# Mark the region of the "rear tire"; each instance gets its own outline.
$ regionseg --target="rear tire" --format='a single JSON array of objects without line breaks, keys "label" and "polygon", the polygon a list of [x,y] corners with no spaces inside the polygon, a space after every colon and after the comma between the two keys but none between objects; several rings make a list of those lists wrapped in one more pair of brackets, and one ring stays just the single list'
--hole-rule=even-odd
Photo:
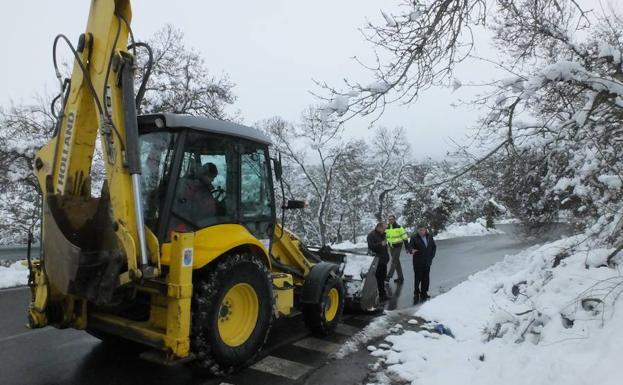
[{"label": "rear tire", "polygon": [[224,256],[221,261],[210,267],[195,280],[192,307],[192,322],[191,349],[197,358],[195,364],[200,368],[216,374],[232,372],[250,363],[258,354],[266,341],[272,322],[273,294],[271,276],[265,264],[258,257],[245,253]]},{"label": "rear tire", "polygon": [[316,335],[324,336],[332,334],[339,323],[341,318],[344,306],[345,292],[342,279],[332,273],[327,279],[323,287],[319,303],[307,304],[303,305],[303,314],[304,320],[308,328]]}]

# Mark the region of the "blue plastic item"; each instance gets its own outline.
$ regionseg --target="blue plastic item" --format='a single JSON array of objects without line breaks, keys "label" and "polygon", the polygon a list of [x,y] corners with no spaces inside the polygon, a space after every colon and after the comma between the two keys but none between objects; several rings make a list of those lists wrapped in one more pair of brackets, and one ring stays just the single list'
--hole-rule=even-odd
[{"label": "blue plastic item", "polygon": [[440,334],[442,334],[450,336],[450,337],[454,338],[454,336],[450,328],[445,327],[443,324],[438,324],[434,326],[434,331]]}]

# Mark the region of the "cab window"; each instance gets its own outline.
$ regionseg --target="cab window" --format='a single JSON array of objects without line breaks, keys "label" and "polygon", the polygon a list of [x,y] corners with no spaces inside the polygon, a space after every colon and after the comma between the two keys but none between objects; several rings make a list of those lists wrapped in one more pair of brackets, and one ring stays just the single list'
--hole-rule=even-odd
[{"label": "cab window", "polygon": [[177,135],[170,132],[163,131],[159,132],[152,132],[140,136],[140,148],[142,172],[141,177],[141,182],[145,224],[156,234],[159,221],[162,216],[160,212],[166,191],[173,154],[175,144]]},{"label": "cab window", "polygon": [[247,219],[254,218],[270,217],[272,214],[272,194],[270,182],[270,177],[265,148],[259,147],[255,145],[247,145],[241,155],[241,190],[240,198],[241,208],[241,218],[243,221]]},{"label": "cab window", "polygon": [[222,223],[231,223],[236,221],[235,209],[236,203],[234,191],[235,187],[235,176],[232,172],[234,158],[233,139],[199,132],[190,132],[186,141],[179,176],[172,206],[170,230],[183,231],[194,231],[209,226]]}]

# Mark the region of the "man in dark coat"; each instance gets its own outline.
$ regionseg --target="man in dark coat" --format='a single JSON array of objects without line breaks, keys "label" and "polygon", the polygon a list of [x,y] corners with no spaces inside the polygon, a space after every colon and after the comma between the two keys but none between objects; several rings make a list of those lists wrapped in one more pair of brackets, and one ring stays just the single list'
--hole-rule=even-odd
[{"label": "man in dark coat", "polygon": [[414,280],[414,302],[423,301],[431,297],[428,294],[430,279],[430,268],[436,252],[436,245],[434,239],[428,232],[426,225],[418,225],[417,232],[412,235],[409,244],[409,248],[412,252],[413,256]]},{"label": "man in dark coat", "polygon": [[385,288],[385,280],[387,272],[387,266],[389,259],[388,247],[385,238],[385,232],[386,226],[383,222],[379,222],[376,226],[374,230],[369,233],[367,237],[368,248],[378,259],[378,265],[376,271],[376,276],[379,298],[382,302],[388,299],[388,298]]}]

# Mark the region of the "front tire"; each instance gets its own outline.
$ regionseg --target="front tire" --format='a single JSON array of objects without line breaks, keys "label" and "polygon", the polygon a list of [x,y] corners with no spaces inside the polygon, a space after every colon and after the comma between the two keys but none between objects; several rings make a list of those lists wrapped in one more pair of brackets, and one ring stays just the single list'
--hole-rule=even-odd
[{"label": "front tire", "polygon": [[265,264],[256,256],[244,253],[225,256],[213,266],[209,267],[194,283],[191,347],[197,358],[196,363],[200,368],[207,369],[214,373],[231,372],[248,364],[257,356],[265,342],[272,323],[272,315],[273,297],[271,275]]},{"label": "front tire", "polygon": [[342,279],[332,273],[327,279],[323,287],[319,303],[304,304],[303,313],[304,320],[308,328],[316,335],[324,336],[332,334],[340,321],[344,306],[344,302],[345,292]]}]

